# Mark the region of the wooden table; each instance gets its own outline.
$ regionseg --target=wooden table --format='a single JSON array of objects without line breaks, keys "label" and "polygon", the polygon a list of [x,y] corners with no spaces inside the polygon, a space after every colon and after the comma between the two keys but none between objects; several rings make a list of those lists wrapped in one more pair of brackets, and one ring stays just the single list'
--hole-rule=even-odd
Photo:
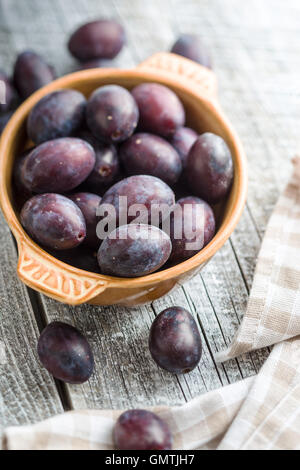
[{"label": "wooden table", "polygon": [[[68,307],[27,289],[16,277],[17,252],[14,241],[2,217],[0,225],[0,340],[4,349],[0,347],[0,427],[35,422],[72,408],[125,408],[161,404],[179,404],[207,391],[255,374],[269,353],[265,349],[222,364],[215,364],[214,355],[229,343],[243,316],[251,286],[256,259],[265,227],[279,192],[285,183],[291,169],[290,159],[296,150],[300,126],[300,79],[300,4],[298,0],[247,0],[150,0],[0,0],[0,67],[10,72],[18,50],[31,48],[43,54],[63,75],[76,67],[65,46],[69,33],[79,24],[99,16],[115,17],[125,26],[128,36],[128,44],[116,61],[117,66],[131,67],[158,51],[168,50],[180,31],[199,33],[212,51],[219,87],[220,101],[243,141],[248,157],[250,170],[248,202],[240,223],[230,240],[201,273],[172,294],[149,305],[132,309],[116,307],[99,308],[90,306]],[[204,343],[204,353],[199,367],[188,375],[174,376],[159,369],[151,359],[147,344],[148,330],[156,314],[166,307],[174,304],[186,307],[193,312],[199,323]],[[74,324],[87,336],[94,350],[96,362],[95,373],[89,382],[81,386],[68,386],[55,382],[37,360],[36,346],[39,332],[48,322],[58,319]]]}]

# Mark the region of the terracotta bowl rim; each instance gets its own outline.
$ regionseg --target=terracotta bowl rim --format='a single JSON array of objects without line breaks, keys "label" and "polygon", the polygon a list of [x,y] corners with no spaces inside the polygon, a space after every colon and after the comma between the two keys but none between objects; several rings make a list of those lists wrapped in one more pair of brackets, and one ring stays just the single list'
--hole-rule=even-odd
[{"label": "terracotta bowl rim", "polygon": [[[132,69],[112,69],[106,68],[92,69],[74,72],[57,79],[36,92],[23,102],[10,119],[3,132],[0,141],[0,203],[5,217],[19,245],[21,240],[31,247],[43,257],[62,270],[66,270],[77,275],[84,274],[98,281],[106,281],[107,287],[113,286],[123,288],[144,286],[161,281],[168,280],[190,271],[207,262],[224,244],[230,236],[237,224],[241,215],[246,201],[248,180],[247,175],[247,160],[239,138],[222,111],[215,98],[196,85],[191,88],[191,81],[172,72],[143,67],[137,67]],[[85,81],[99,80],[110,77],[112,83],[119,78],[126,79],[141,79],[146,82],[150,81],[162,83],[168,86],[176,88],[200,101],[210,113],[214,115],[224,129],[231,137],[235,155],[234,175],[235,197],[231,204],[229,212],[211,242],[196,255],[172,267],[138,278],[123,278],[113,277],[81,270],[58,260],[45,251],[27,235],[20,223],[10,200],[7,184],[5,180],[7,161],[7,148],[17,129],[19,129],[34,105],[45,95],[61,88],[71,88]]]}]

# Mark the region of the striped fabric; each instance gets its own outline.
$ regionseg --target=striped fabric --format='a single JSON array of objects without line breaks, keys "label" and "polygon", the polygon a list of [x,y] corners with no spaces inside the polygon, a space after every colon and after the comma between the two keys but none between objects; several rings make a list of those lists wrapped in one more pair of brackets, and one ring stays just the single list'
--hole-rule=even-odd
[{"label": "striped fabric", "polygon": [[[294,174],[284,193],[280,198],[269,223],[258,260],[253,286],[248,305],[243,321],[230,347],[218,355],[217,360],[222,361],[235,357],[245,352],[276,344],[258,375],[203,395],[180,407],[151,409],[167,421],[173,433],[175,449],[192,450],[300,450],[300,444],[300,183],[300,158],[295,158],[294,163]],[[115,422],[121,411],[111,410],[87,410],[69,412],[34,425],[8,428],[5,434],[5,447],[12,450],[21,449],[113,449],[112,430]]]}]

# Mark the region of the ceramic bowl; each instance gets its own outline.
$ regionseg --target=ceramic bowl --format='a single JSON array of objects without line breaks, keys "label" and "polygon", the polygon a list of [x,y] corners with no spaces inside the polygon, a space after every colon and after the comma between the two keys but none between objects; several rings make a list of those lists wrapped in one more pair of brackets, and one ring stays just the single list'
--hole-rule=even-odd
[{"label": "ceramic bowl", "polygon": [[[241,215],[245,203],[247,187],[247,169],[246,158],[240,140],[220,108],[216,94],[216,78],[212,71],[178,55],[167,53],[160,53],[153,56],[135,68],[130,70],[100,68],[81,71],[63,77],[37,91],[20,106],[11,119],[3,132],[0,143],[0,202],[5,218],[17,241],[19,256],[17,270],[19,278],[28,286],[48,296],[68,304],[78,305],[86,302],[97,305],[109,305],[113,304],[132,305],[147,303],[164,295],[177,285],[183,282],[199,271],[222,246],[232,233]],[[187,116],[187,125],[200,132],[210,131],[222,136],[230,147],[234,162],[234,179],[231,191],[226,202],[223,206],[220,214],[217,232],[213,239],[203,250],[193,257],[175,266],[147,276],[132,279],[110,277],[81,270],[66,264],[54,258],[35,243],[22,228],[12,197],[12,186],[11,182],[14,159],[28,144],[26,136],[26,119],[33,106],[45,95],[58,89],[69,88],[77,89],[87,96],[100,85],[115,83],[130,89],[141,82],[157,82],[167,86],[174,90],[184,104]]]}]

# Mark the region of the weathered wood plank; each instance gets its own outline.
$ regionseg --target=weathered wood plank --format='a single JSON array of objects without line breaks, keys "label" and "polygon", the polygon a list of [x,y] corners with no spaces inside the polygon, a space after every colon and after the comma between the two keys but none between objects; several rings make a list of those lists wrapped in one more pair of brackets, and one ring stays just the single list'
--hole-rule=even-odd
[{"label": "weathered wood plank", "polygon": [[27,290],[16,277],[16,267],[17,257],[14,243],[8,228],[1,214],[0,219],[0,346],[0,441],[1,444],[1,432],[5,426],[36,422],[63,411],[62,405],[53,380],[41,366],[38,359],[36,349],[39,332],[28,294]]}]

